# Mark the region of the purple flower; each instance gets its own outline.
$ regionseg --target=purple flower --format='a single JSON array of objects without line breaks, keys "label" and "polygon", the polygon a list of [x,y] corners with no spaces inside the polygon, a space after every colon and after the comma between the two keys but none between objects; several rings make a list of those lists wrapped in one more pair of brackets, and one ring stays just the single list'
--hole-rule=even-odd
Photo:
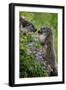
[{"label": "purple flower", "polygon": [[36,60],[43,60],[43,58],[41,52],[37,52],[37,54],[35,54]]}]

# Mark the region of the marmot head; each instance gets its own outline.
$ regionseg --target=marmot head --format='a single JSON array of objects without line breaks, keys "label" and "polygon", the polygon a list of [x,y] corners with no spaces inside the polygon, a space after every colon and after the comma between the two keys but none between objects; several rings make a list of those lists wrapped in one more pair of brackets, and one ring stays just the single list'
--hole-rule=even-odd
[{"label": "marmot head", "polygon": [[36,30],[37,30],[33,24],[22,17],[20,17],[20,30],[25,33],[32,32],[36,32]]},{"label": "marmot head", "polygon": [[52,31],[51,29],[46,27],[44,27],[40,28],[40,30],[38,31],[39,35],[39,40],[42,45],[47,44],[51,41],[52,41],[52,36],[53,38],[52,34],[53,36]]}]

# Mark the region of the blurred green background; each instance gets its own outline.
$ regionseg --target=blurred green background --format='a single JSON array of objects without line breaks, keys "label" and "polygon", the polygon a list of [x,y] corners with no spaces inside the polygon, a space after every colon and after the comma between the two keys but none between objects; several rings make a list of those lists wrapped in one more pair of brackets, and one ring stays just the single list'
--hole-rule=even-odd
[{"label": "blurred green background", "polygon": [[[40,30],[41,27],[48,27],[52,29],[53,33],[53,39],[54,37],[53,41],[55,54],[55,59],[57,60],[55,60],[57,64],[58,59],[57,61],[58,57],[58,15],[55,13],[46,13],[32,12],[21,12],[20,11],[19,16],[23,16],[26,20],[31,22],[37,29],[37,31]],[[41,69],[41,65],[40,65],[36,63],[36,66],[34,63],[36,62],[32,61],[31,62],[31,58],[27,56],[25,52],[26,52],[26,48],[25,45],[27,38],[28,37],[24,37],[20,32],[20,77],[27,77],[42,76],[47,76],[46,69],[45,71]],[[21,45],[21,41],[22,39],[22,43]],[[39,66],[39,71],[38,69]],[[29,36],[28,38],[30,38]]]}]

